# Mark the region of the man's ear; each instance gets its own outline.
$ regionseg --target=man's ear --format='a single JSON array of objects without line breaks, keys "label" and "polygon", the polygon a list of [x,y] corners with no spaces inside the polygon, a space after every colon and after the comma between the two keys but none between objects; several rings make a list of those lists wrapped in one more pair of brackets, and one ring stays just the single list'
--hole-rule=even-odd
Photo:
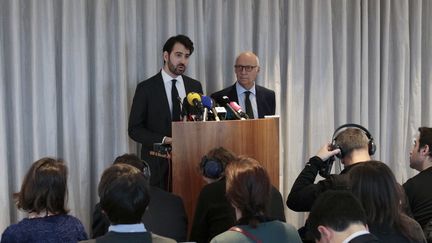
[{"label": "man's ear", "polygon": [[424,152],[425,155],[428,155],[430,153],[430,149],[429,145],[425,144],[427,145],[425,145],[420,149],[423,153]]},{"label": "man's ear", "polygon": [[170,54],[166,51],[164,51],[163,54],[164,63],[168,61],[169,55]]},{"label": "man's ear", "polygon": [[321,235],[321,239],[320,242],[330,242],[330,241],[333,237],[333,231],[329,228],[325,226],[319,225],[318,228],[317,228]]}]

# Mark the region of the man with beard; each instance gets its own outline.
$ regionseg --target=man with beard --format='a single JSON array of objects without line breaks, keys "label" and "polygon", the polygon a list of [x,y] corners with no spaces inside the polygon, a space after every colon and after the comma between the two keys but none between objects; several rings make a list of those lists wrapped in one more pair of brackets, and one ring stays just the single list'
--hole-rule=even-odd
[{"label": "man with beard", "polygon": [[178,35],[169,38],[164,45],[163,52],[164,65],[160,72],[154,76],[138,84],[136,90],[133,100],[129,119],[128,130],[129,136],[137,142],[142,144],[141,155],[142,159],[148,162],[152,173],[150,184],[166,190],[169,189],[168,180],[168,160],[150,155],[155,143],[162,143],[168,145],[172,143],[171,132],[171,122],[181,120],[180,113],[180,102],[189,92],[203,93],[201,83],[189,77],[183,75],[189,62],[189,58],[194,49],[193,42],[186,36],[182,35]]},{"label": "man with beard", "polygon": [[408,203],[414,219],[422,226],[426,238],[429,243],[432,242],[432,191],[428,186],[432,181],[432,128],[428,127],[420,127],[417,134],[412,148],[410,152],[410,167],[420,172],[410,179],[403,185],[408,199]]}]

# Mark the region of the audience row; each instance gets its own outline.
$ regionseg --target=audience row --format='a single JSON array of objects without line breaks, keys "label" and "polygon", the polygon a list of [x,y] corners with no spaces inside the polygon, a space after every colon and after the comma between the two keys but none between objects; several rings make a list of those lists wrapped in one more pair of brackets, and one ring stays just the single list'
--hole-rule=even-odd
[{"label": "audience row", "polygon": [[[294,211],[311,211],[305,225],[297,231],[293,226],[285,222],[283,199],[279,191],[271,185],[268,173],[259,162],[251,158],[236,155],[222,147],[216,148],[203,157],[199,167],[204,179],[208,184],[204,186],[198,198],[190,236],[187,238],[187,218],[182,200],[177,196],[150,185],[151,172],[147,163],[133,154],[120,155],[103,173],[98,186],[99,203],[94,207],[91,241],[80,220],[68,214],[66,206],[67,190],[67,168],[63,161],[51,158],[43,158],[35,162],[26,174],[20,191],[13,195],[18,209],[28,212],[28,217],[8,227],[2,234],[1,242],[183,242],[188,240],[196,242],[431,242],[432,194],[427,188],[432,175],[432,128],[421,127],[410,155],[410,167],[421,172],[401,186],[388,166],[384,163],[371,158],[377,148],[371,135],[364,126],[348,124],[336,129],[330,144],[326,144],[309,161],[294,183],[286,202],[287,206]],[[340,174],[330,174],[335,155],[345,167]],[[318,173],[326,179],[315,183]]]}]

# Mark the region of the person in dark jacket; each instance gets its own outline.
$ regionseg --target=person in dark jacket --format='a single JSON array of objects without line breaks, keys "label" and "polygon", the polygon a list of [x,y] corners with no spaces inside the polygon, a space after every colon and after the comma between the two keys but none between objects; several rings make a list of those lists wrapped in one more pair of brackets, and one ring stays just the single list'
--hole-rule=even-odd
[{"label": "person in dark jacket", "polygon": [[422,229],[418,223],[407,215],[404,211],[403,203],[405,196],[401,187],[397,182],[394,175],[388,166],[382,162],[378,161],[370,161],[367,163],[362,163],[350,170],[349,175],[350,186],[353,193],[360,201],[366,213],[367,222],[370,232],[376,236],[380,242],[387,243],[393,243],[426,242]]},{"label": "person in dark jacket", "polygon": [[[183,202],[181,198],[173,194],[151,185],[149,188],[150,197],[150,201],[145,214],[142,217],[142,221],[150,231],[162,236],[174,239],[180,242],[187,240],[187,229],[188,221]],[[102,211],[99,203],[97,203],[93,212],[92,231],[92,238],[96,238],[103,235],[107,232],[110,225],[109,219]],[[152,175],[149,167],[146,162],[142,160],[133,154],[125,154],[115,159],[114,164],[128,164],[138,169],[145,174],[147,179]]]},{"label": "person in dark jacket", "polygon": [[[225,168],[230,162],[236,160],[237,156],[233,153],[222,147],[212,149],[205,155],[200,163],[200,170],[204,178],[208,182],[212,182],[203,187],[199,195],[197,202],[190,236],[190,240],[200,243],[209,242],[215,236],[227,230],[236,224],[236,218],[234,209],[229,202],[226,196],[226,187]],[[285,221],[284,208],[283,199],[279,191],[273,186],[271,186],[270,193],[270,198],[267,210],[269,216],[274,219]],[[218,163],[219,166],[213,165]],[[219,170],[214,168],[220,167]]]},{"label": "person in dark jacket", "polygon": [[344,191],[328,190],[319,196],[311,210],[308,219],[310,228],[308,233],[312,235],[316,242],[337,243],[343,242],[352,243],[368,243],[379,242],[377,238],[368,231],[367,221],[365,212],[359,200],[349,191]]},{"label": "person in dark jacket", "polygon": [[410,167],[420,172],[415,176],[411,178],[406,182],[403,185],[407,196],[409,207],[414,219],[422,226],[424,233],[428,242],[432,243],[432,190],[428,187],[423,185],[428,185],[432,180],[432,128],[426,127],[420,127],[412,149],[410,152]]}]

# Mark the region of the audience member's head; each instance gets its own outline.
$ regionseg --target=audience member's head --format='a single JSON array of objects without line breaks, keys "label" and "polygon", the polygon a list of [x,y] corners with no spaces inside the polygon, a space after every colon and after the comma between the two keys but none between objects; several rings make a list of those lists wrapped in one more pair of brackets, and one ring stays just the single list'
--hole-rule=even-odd
[{"label": "audience member's head", "polygon": [[130,165],[138,169],[142,172],[143,172],[147,179],[150,180],[151,173],[149,165],[145,161],[141,159],[135,154],[127,154],[127,153],[117,157],[114,161],[113,164],[120,164],[118,163],[126,164]]},{"label": "audience member's head", "polygon": [[420,127],[418,130],[419,132],[414,143],[412,150],[410,152],[410,167],[419,171],[423,171],[424,169],[429,168],[432,164],[432,128],[424,127]]},{"label": "audience member's head", "polygon": [[149,203],[150,199],[148,181],[144,174],[138,169],[130,165],[122,163],[117,163],[106,169],[103,173],[98,187],[98,191],[100,199],[100,203],[101,207],[108,217],[112,224],[133,224],[140,223],[143,215]]},{"label": "audience member's head", "polygon": [[347,128],[347,129],[341,132],[335,139],[336,143],[340,146],[342,152],[343,151],[344,152],[343,156],[349,155],[353,150],[358,149],[368,149],[368,144],[369,140],[366,135],[362,130],[355,128]]},{"label": "audience member's head", "polygon": [[53,214],[65,214],[69,211],[66,209],[67,187],[67,168],[63,161],[61,160],[50,158],[42,158],[32,164],[24,179],[20,192],[13,194],[18,208],[30,213],[34,213],[38,214],[42,213],[46,213],[46,215]]},{"label": "audience member's head", "polygon": [[400,232],[407,238],[417,240],[415,234],[408,229],[409,225],[408,218],[403,211],[404,196],[401,187],[397,182],[393,173],[387,165],[379,161],[370,161],[367,163],[361,163],[352,168],[349,172],[351,187],[353,193],[360,201],[366,213],[367,221],[369,227],[373,227],[384,228],[388,227]]},{"label": "audience member's head", "polygon": [[360,129],[356,128],[348,127],[337,134],[334,139],[334,142],[341,151],[341,160],[345,165],[349,165],[356,162],[370,160],[369,151],[369,139],[364,131]]},{"label": "audience member's head", "polygon": [[201,160],[199,167],[200,172],[203,176],[206,182],[210,183],[218,180],[223,177],[224,177],[225,173],[225,169],[227,164],[236,159],[236,155],[231,152],[223,147],[216,147],[208,152]]},{"label": "audience member's head", "polygon": [[308,222],[311,234],[317,242],[341,242],[353,233],[363,230],[367,230],[365,211],[363,209],[359,201],[351,192],[345,191],[338,191],[330,190],[321,194],[315,202],[311,210],[308,218]]},{"label": "audience member's head", "polygon": [[255,228],[266,217],[266,209],[268,205],[270,196],[271,186],[270,180],[267,172],[263,166],[257,161],[251,158],[243,157],[239,157],[238,159],[233,161],[227,165],[226,172],[226,194],[228,201],[232,204],[236,211],[236,216],[240,223],[241,224],[247,224]]}]

